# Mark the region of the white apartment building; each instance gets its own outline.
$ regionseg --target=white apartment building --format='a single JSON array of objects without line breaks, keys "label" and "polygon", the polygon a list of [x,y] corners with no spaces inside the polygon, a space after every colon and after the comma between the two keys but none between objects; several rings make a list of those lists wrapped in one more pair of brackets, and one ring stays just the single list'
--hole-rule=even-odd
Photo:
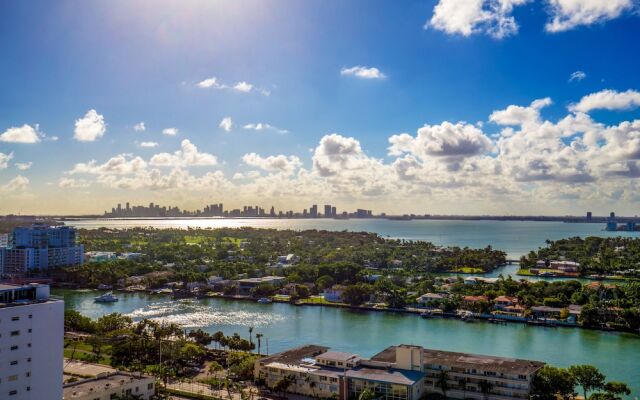
[{"label": "white apartment building", "polygon": [[62,398],[64,315],[64,301],[50,298],[48,285],[32,284],[23,286],[0,284],[0,399],[15,400],[57,400]]},{"label": "white apartment building", "polygon": [[149,400],[155,393],[155,378],[147,375],[127,373],[127,372],[117,372],[100,374],[94,378],[87,379],[71,383],[64,385],[63,400],[110,400],[116,398],[135,398],[143,400]]}]

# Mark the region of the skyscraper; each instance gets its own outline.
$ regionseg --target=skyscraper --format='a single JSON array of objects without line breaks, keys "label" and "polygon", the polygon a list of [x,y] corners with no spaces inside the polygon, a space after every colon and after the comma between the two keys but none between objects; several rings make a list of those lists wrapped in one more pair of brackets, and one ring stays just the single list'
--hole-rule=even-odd
[{"label": "skyscraper", "polygon": [[332,216],[332,206],[330,205],[324,205],[324,217],[327,218],[331,218]]}]

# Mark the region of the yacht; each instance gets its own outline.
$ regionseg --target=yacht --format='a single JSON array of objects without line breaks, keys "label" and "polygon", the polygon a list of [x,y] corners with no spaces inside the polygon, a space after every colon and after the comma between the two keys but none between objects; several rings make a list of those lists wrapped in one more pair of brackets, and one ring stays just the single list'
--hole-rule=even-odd
[{"label": "yacht", "polygon": [[272,301],[271,299],[264,297],[256,301],[259,303],[264,304],[271,303]]},{"label": "yacht", "polygon": [[95,303],[96,302],[103,303],[117,302],[118,298],[111,292],[108,292],[94,298]]}]

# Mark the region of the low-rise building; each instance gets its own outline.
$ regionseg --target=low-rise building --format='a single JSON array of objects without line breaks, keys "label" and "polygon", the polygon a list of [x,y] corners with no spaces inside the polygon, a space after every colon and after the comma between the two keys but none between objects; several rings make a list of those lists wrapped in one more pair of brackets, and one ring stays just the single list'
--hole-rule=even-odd
[{"label": "low-rise building", "polygon": [[251,290],[262,284],[268,284],[273,286],[277,288],[283,286],[286,281],[286,277],[270,276],[265,277],[240,279],[237,281],[239,294],[246,295],[251,294]]},{"label": "low-rise building", "polygon": [[435,293],[426,293],[417,298],[416,300],[421,306],[426,307],[432,307],[438,305],[442,300],[446,298],[444,295]]},{"label": "low-rise building", "polygon": [[504,296],[499,296],[494,299],[494,308],[498,310],[505,310],[508,308],[516,306],[518,304],[518,300],[516,297]]},{"label": "low-rise building", "polygon": [[[372,390],[378,400],[417,400],[430,393],[442,393],[442,379],[448,383],[447,398],[463,399],[504,400],[527,399],[535,373],[545,364],[540,362],[425,349],[419,346],[407,345],[392,346],[369,359],[350,353],[331,351],[324,346],[308,345],[279,353],[257,360],[255,366],[255,376],[271,388],[286,386],[285,392],[314,397],[343,399],[356,398],[367,389]],[[460,386],[462,381],[465,385],[464,389]]]},{"label": "low-rise building", "polygon": [[72,383],[64,384],[62,400],[109,400],[117,398],[134,398],[142,400],[149,400],[155,393],[155,378],[151,376],[140,374],[136,374],[117,371],[119,372],[106,373],[98,374],[96,377],[77,381]]},{"label": "low-rise building", "polygon": [[345,287],[341,285],[334,285],[330,288],[327,288],[322,294],[323,298],[327,301],[336,303],[337,302],[342,302],[342,297],[346,287]]}]

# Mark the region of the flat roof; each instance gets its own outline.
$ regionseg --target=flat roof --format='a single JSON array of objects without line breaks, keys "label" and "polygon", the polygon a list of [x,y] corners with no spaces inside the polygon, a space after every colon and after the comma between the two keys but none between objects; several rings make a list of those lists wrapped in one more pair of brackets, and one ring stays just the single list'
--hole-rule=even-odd
[{"label": "flat roof", "polygon": [[347,361],[355,358],[357,359],[361,358],[358,355],[351,353],[344,352],[334,351],[329,350],[317,356],[319,358],[321,358],[342,361]]},{"label": "flat roof", "polygon": [[115,388],[123,386],[128,383],[138,381],[155,380],[153,377],[146,375],[139,376],[121,372],[111,374],[97,377],[66,384],[63,386],[63,400],[85,397],[87,395],[91,393],[96,394],[107,388]]},{"label": "flat roof", "polygon": [[[545,363],[538,361],[472,354],[428,349],[424,349],[424,364],[437,364],[463,368],[486,368],[487,370],[515,374],[529,374],[533,373],[545,365]],[[371,358],[372,361],[395,363],[396,359],[396,346],[391,346]]]},{"label": "flat roof", "polygon": [[285,364],[297,364],[302,363],[302,360],[306,358],[313,358],[325,352],[330,348],[324,346],[312,345],[305,345],[268,356],[259,360],[263,363],[266,364],[274,362]]},{"label": "flat roof", "polygon": [[372,381],[385,382],[396,384],[412,386],[413,385],[424,377],[424,373],[417,371],[390,369],[383,369],[364,367],[360,367],[346,371],[346,377],[351,378],[360,379]]}]

